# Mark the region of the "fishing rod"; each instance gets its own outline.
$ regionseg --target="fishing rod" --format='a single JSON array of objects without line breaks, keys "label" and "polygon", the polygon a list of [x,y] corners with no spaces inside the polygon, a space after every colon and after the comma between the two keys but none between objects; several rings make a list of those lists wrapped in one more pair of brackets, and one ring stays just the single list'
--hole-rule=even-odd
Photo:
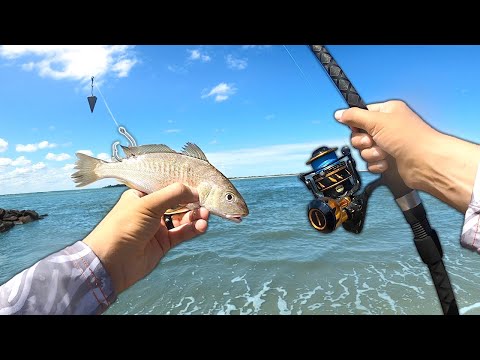
[{"label": "fishing rod", "polygon": [[[412,230],[414,237],[414,243],[422,261],[428,266],[444,315],[458,315],[459,313],[453,289],[449,277],[442,259],[443,251],[436,231],[430,226],[425,209],[417,191],[407,187],[399,174],[394,157],[388,157],[388,169],[381,175],[380,179],[373,182],[367,186],[364,197],[357,201],[365,207],[361,211],[362,217],[359,221],[360,227],[356,227],[354,232],[358,233],[361,229],[366,206],[366,199],[374,188],[380,185],[386,185],[393,195],[405,218]],[[310,50],[323,67],[327,74],[350,107],[356,107],[367,110],[367,106],[343,71],[324,45],[309,45]],[[321,148],[312,154],[311,163],[321,162],[319,166],[338,164],[338,160],[330,148]],[[347,212],[329,212],[338,218],[333,217],[333,221],[341,222],[342,219],[348,224],[348,215],[343,219],[337,217]],[[355,165],[347,147],[342,149],[342,153],[349,158],[350,164]],[[304,180],[307,186],[315,187],[313,177],[309,179],[304,175]],[[352,206],[344,203],[339,205],[336,203],[332,205],[338,208]],[[356,173],[355,169],[351,166],[347,176]],[[313,213],[311,208],[309,214],[310,221],[314,226],[314,218],[310,217]],[[322,182],[316,182],[321,186],[325,186]],[[359,185],[355,184],[354,190],[358,189]],[[325,218],[324,228],[327,223],[328,218]],[[329,176],[321,177],[322,181]],[[355,191],[349,191],[350,196]],[[330,160],[324,161],[327,156]],[[316,217],[320,212],[315,212]],[[323,174],[320,168],[319,174]],[[317,202],[321,198],[317,196]],[[333,170],[338,172],[338,168]],[[364,204],[360,201],[364,199]]]}]

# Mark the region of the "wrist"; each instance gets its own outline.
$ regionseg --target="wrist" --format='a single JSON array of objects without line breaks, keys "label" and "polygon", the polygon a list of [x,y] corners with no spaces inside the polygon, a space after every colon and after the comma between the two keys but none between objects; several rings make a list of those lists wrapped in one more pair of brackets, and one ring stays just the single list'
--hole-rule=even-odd
[{"label": "wrist", "polygon": [[122,278],[122,270],[111,260],[114,256],[112,250],[103,244],[101,244],[105,242],[97,241],[94,234],[90,234],[82,241],[87,245],[88,245],[99,259],[106,271],[110,277],[114,288],[116,293],[117,294],[121,293],[124,289]]},{"label": "wrist", "polygon": [[444,141],[443,134],[433,129],[429,129],[421,136],[416,139],[422,139],[411,143],[410,146],[409,156],[404,155],[404,159],[406,159],[408,174],[407,179],[405,179],[406,185],[413,189],[423,191],[429,192],[432,182],[432,178],[436,176],[436,172],[439,167],[438,158],[441,157],[442,142]]},{"label": "wrist", "polygon": [[461,212],[465,212],[471,199],[476,174],[480,158],[480,148],[477,144],[471,143],[443,133],[437,132],[425,142],[425,146],[419,146],[422,150],[422,155],[417,155],[419,159],[416,171],[416,176],[415,185],[418,190],[424,191],[434,196],[452,206]]}]

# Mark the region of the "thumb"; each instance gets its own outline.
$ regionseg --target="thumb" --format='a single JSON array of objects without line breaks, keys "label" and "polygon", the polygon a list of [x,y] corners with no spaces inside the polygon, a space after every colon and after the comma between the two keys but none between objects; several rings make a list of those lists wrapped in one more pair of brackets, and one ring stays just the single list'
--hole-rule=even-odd
[{"label": "thumb", "polygon": [[197,202],[199,201],[198,192],[194,189],[180,183],[175,183],[157,191],[152,193],[142,198],[145,207],[151,211],[160,218],[164,214],[167,209],[173,208],[181,204],[185,204]]},{"label": "thumb", "polygon": [[334,115],[336,120],[348,126],[357,128],[365,130],[369,134],[371,134],[381,115],[380,114],[382,113],[362,109],[354,107],[349,109],[343,110],[338,110]]}]

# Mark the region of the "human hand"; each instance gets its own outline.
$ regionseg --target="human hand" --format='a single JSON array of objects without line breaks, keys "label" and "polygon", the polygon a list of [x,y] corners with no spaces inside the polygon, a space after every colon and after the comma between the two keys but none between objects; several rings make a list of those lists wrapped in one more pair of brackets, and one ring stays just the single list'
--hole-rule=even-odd
[{"label": "human hand", "polygon": [[[388,169],[387,155],[391,155],[396,161],[399,173],[407,186],[418,189],[420,180],[417,176],[419,168],[423,166],[421,162],[424,152],[429,151],[428,147],[432,139],[441,134],[426,123],[402,101],[387,101],[389,102],[368,105],[368,111],[358,108],[352,108],[345,110],[340,110],[335,113],[335,118],[340,122],[349,126],[352,130],[351,140],[352,146],[360,150],[361,157],[368,163],[368,170],[375,173],[382,173]],[[367,133],[361,133],[358,129],[363,129]]]},{"label": "human hand", "polygon": [[197,191],[182,184],[176,183],[154,193],[146,195],[136,190],[130,189],[123,193],[120,199],[114,207],[89,235],[83,240],[95,253],[99,258],[111,277],[117,294],[123,291],[147,275],[156,267],[160,260],[170,249],[184,241],[191,239],[206,232],[208,225],[209,211],[203,207],[186,213],[172,216],[174,229],[168,230],[163,219],[163,215],[167,209],[183,204],[198,202],[198,195]]}]

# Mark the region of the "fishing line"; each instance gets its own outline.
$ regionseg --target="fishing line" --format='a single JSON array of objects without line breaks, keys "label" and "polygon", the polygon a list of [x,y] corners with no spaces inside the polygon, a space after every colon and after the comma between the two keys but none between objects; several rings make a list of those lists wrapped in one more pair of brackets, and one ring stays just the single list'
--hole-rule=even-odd
[{"label": "fishing line", "polygon": [[[95,86],[99,92],[104,103],[106,107],[120,134],[124,136],[128,141],[129,142],[131,147],[136,147],[137,145],[136,141],[132,135],[127,131],[125,127],[119,125],[119,124],[116,120],[109,106],[98,85],[99,84],[93,83],[93,76],[92,79],[92,94],[93,92],[93,86]],[[119,160],[118,152],[117,147],[119,143],[120,142],[116,142],[112,145],[112,149],[114,149],[113,153],[113,157],[118,160]]]},{"label": "fishing line", "polygon": [[110,115],[117,127],[118,128],[120,128],[120,126],[116,120],[107,103],[106,100],[103,95],[98,85],[95,83],[94,85],[97,89],[99,92]]},{"label": "fishing line", "polygon": [[302,76],[314,92],[318,93],[318,95],[322,95],[321,94],[316,88],[315,89],[304,72],[293,56],[285,45],[282,45],[285,50],[292,60],[300,72]]}]

